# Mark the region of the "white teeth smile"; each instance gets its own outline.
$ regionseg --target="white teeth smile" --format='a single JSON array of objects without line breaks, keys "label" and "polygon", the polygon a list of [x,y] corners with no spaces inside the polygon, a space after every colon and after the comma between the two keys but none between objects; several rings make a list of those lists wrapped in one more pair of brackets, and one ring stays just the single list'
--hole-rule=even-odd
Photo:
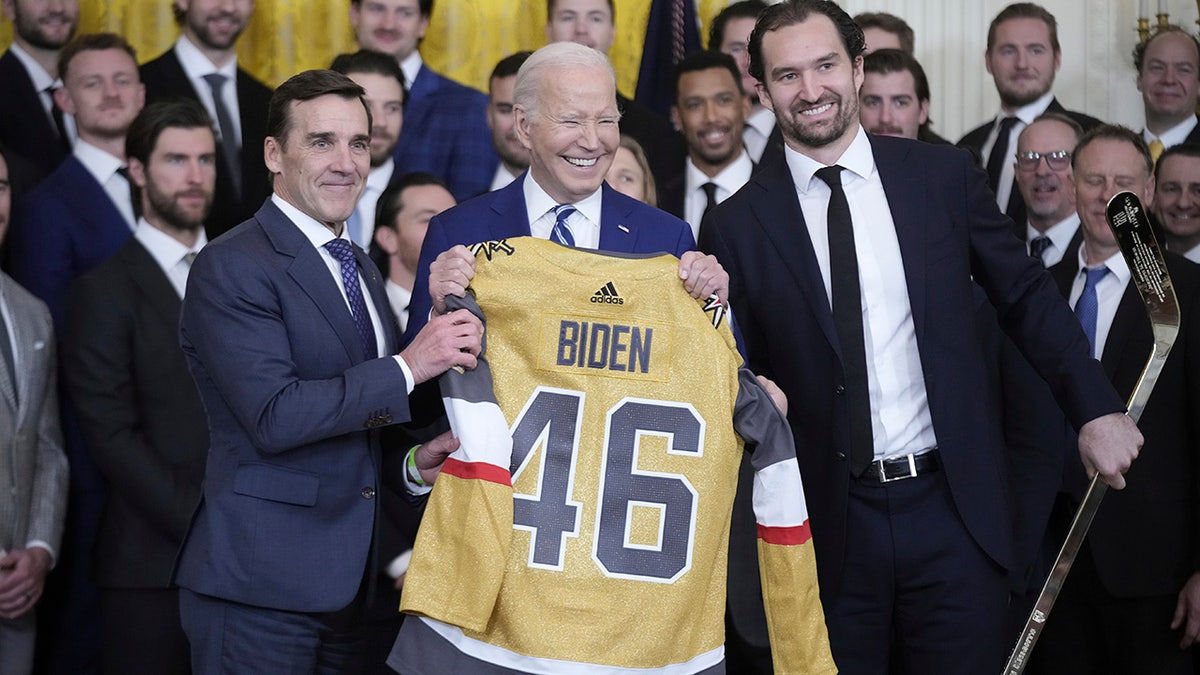
[{"label": "white teeth smile", "polygon": [[597,162],[597,158],[579,158],[565,157],[566,161],[576,166],[585,168],[593,166]]},{"label": "white teeth smile", "polygon": [[814,108],[802,111],[801,115],[812,116],[818,115],[827,111],[832,107],[832,102],[824,105]]}]

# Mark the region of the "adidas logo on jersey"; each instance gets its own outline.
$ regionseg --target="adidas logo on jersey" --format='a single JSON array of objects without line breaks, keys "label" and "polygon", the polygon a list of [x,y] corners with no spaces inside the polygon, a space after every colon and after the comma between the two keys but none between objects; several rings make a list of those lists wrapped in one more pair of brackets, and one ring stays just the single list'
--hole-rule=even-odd
[{"label": "adidas logo on jersey", "polygon": [[589,300],[594,303],[624,305],[624,300],[620,296],[613,283],[610,281],[598,290]]}]

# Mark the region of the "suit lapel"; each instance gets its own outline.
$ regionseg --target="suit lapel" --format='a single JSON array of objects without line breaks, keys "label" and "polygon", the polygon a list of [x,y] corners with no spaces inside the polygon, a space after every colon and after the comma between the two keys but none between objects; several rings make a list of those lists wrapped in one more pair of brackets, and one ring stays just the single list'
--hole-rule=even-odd
[{"label": "suit lapel", "polygon": [[360,272],[363,278],[376,312],[380,318],[383,330],[384,340],[383,350],[384,354],[393,354],[398,352],[399,343],[398,324],[389,318],[394,316],[389,304],[385,287],[377,266],[370,258],[368,254],[355,244],[353,247]]},{"label": "suit lapel", "polygon": [[496,240],[520,236],[529,236],[531,232],[524,195],[523,186],[527,172],[521,174],[507,186],[493,193],[493,197],[490,208],[498,217],[490,220],[487,226],[490,238]]},{"label": "suit lapel", "polygon": [[779,161],[766,166],[763,171],[751,178],[751,183],[764,190],[763,198],[750,202],[755,218],[807,300],[817,323],[829,343],[841,359],[840,347],[825,286],[815,252],[797,196],[795,187],[786,161]]},{"label": "suit lapel", "polygon": [[639,231],[638,225],[627,218],[634,203],[621,204],[615,197],[615,191],[606,183],[602,183],[602,198],[599,249],[605,251],[630,252],[636,250]]},{"label": "suit lapel", "polygon": [[[17,328],[20,322],[16,321],[16,310],[7,291],[9,284],[16,283],[6,276],[0,283],[0,296],[8,310],[9,318],[6,324],[10,339],[13,345],[14,357],[19,362],[21,357],[19,353],[23,342]],[[20,387],[19,379],[9,372],[8,366],[4,358],[0,356],[0,396],[13,413],[12,418],[17,419],[17,403],[16,392],[13,386],[15,380]]]},{"label": "suit lapel", "polygon": [[[1143,306],[1133,281],[1129,280],[1123,293],[1111,326],[1106,337],[1104,350],[1100,360],[1110,380],[1115,382],[1115,375],[1120,369],[1122,359],[1129,355],[1142,362],[1148,355],[1149,345],[1153,339]],[[1142,333],[1146,334],[1146,350],[1136,349],[1131,343],[1144,341],[1139,337]],[[1125,396],[1132,392],[1123,391],[1119,394]]]},{"label": "suit lapel", "polygon": [[310,298],[339,338],[351,363],[358,363],[363,360],[363,346],[345,299],[334,281],[324,260],[300,230],[269,199],[256,214],[255,218],[279,254],[292,258],[287,273]]},{"label": "suit lapel", "polygon": [[181,309],[181,301],[174,287],[158,263],[139,241],[133,239],[120,249],[116,256],[130,277],[144,296],[147,303],[166,325],[178,325]]},{"label": "suit lapel", "polygon": [[926,230],[922,216],[921,203],[925,194],[922,186],[926,185],[922,166],[904,162],[909,150],[905,147],[876,143],[872,136],[872,150],[890,210],[901,253],[915,332],[919,343],[923,337],[927,298],[926,269]]}]

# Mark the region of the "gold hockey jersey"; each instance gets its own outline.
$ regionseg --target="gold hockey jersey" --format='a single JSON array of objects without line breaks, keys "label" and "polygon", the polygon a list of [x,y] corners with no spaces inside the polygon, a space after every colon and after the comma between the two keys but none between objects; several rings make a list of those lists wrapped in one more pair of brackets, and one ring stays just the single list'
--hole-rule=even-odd
[{"label": "gold hockey jersey", "polygon": [[391,662],[406,673],[479,672],[560,672],[633,673],[648,668],[685,675],[722,667],[727,550],[731,511],[744,439],[756,443],[754,496],[765,603],[777,672],[836,673],[828,646],[801,483],[789,426],[739,358],[720,300],[696,301],[684,291],[674,256],[619,256],[563,247],[545,240],[525,237],[475,245],[476,271],[465,306],[486,317],[485,354],[476,370],[444,374],[441,385],[451,425],[462,444],[444,465],[428,503],[406,580],[400,609],[422,617],[406,621]]}]

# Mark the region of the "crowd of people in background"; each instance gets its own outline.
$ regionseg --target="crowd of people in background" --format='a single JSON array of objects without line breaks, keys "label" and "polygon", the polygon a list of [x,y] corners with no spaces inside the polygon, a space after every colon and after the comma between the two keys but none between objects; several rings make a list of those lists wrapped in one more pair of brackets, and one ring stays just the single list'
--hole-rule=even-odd
[{"label": "crowd of people in background", "polygon": [[[929,111],[933,93],[904,18],[876,11],[852,17],[827,0],[733,0],[713,19],[705,47],[676,63],[673,104],[665,117],[618,92],[606,56],[619,29],[612,0],[547,0],[546,47],[501,58],[482,92],[442,76],[422,60],[419,43],[434,16],[432,0],[350,0],[347,11],[360,49],[272,89],[238,66],[237,43],[254,11],[254,0],[174,0],[179,40],[148,60],[116,33],[79,33],[78,0],[5,0],[14,42],[0,58],[0,530],[0,673],[399,672],[428,658],[402,656],[400,595],[421,520],[421,500],[458,441],[447,432],[434,381],[445,369],[474,367],[483,327],[468,312],[447,310],[446,297],[464,294],[474,273],[472,242],[530,235],[589,250],[676,254],[687,291],[731,304],[744,359],[789,415],[811,520],[825,628],[815,632],[842,673],[995,673],[1016,641],[1093,474],[1117,488],[1104,502],[1027,669],[1031,673],[1200,673],[1200,397],[1200,219],[1200,39],[1187,27],[1158,27],[1133,53],[1146,124],[1134,130],[1062,107],[1053,91],[1064,53],[1054,15],[1034,2],[1008,4],[990,22],[984,56],[1001,108],[955,142],[939,136]],[[1136,430],[1121,413],[1154,343],[1149,322],[1105,215],[1109,198],[1131,190],[1150,211],[1183,314],[1180,335]],[[773,672],[745,470],[732,516],[723,666],[730,673]],[[444,672],[484,671],[477,651]],[[341,324],[306,301],[352,315]],[[832,665],[818,653],[807,664],[824,673]]]}]

